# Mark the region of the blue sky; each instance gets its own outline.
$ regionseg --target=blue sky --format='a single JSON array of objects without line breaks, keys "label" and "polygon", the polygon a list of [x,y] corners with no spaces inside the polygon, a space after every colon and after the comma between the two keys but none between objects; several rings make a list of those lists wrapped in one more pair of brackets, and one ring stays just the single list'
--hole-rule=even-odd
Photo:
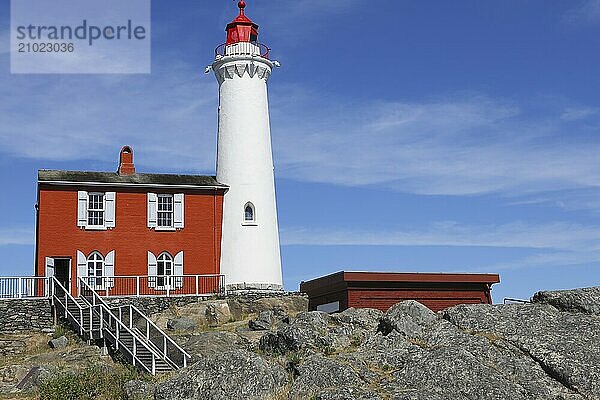
[{"label": "blue sky", "polygon": [[[261,26],[260,37],[284,67],[275,71],[269,83],[274,151],[285,285],[296,290],[300,281],[341,270],[500,272],[502,281],[492,292],[497,303],[505,297],[529,298],[536,290],[600,285],[600,99],[600,0],[463,1],[249,0],[246,13]],[[134,146],[138,171],[155,172],[215,173],[217,85],[213,76],[203,74],[204,67],[212,62],[214,48],[225,40],[224,26],[236,15],[235,1],[152,1],[152,73],[147,75],[11,75],[9,53],[9,1],[0,0],[0,177],[4,183],[0,204],[3,218],[0,222],[0,275],[29,275],[33,272],[36,172],[40,168],[95,170],[116,170],[117,152],[124,143]]]}]

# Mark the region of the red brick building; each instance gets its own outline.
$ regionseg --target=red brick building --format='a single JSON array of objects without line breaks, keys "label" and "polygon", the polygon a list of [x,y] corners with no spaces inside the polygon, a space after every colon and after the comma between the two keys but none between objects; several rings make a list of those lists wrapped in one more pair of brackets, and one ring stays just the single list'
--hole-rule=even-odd
[{"label": "red brick building", "polygon": [[394,304],[404,300],[416,300],[433,310],[438,311],[459,304],[492,304],[491,289],[492,284],[501,282],[498,274],[413,273],[342,272],[337,273],[300,283],[300,291],[309,295],[309,310],[320,310],[329,312],[342,311],[350,307],[361,308],[373,308],[385,311]]},{"label": "red brick building", "polygon": [[193,294],[209,292],[215,284],[214,280],[201,279],[196,275],[219,274],[223,197],[228,187],[217,182],[214,176],[151,174],[136,173],[133,161],[133,150],[126,146],[121,151],[119,168],[117,173],[40,170],[38,174],[37,228],[36,233],[36,276],[54,276],[75,293],[78,277],[88,277],[90,285],[101,291],[108,291],[112,294],[162,294],[167,291]]}]

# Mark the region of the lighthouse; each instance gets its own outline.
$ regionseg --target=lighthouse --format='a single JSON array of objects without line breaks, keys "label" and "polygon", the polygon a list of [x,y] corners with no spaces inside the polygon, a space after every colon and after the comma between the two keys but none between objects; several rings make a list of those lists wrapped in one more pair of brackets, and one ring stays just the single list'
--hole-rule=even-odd
[{"label": "lighthouse", "polygon": [[225,276],[228,291],[263,291],[283,289],[276,203],[267,88],[267,82],[277,62],[269,60],[269,48],[258,42],[258,26],[245,15],[245,1],[239,1],[239,14],[226,28],[228,41],[216,49],[215,60],[211,67],[219,84],[218,130],[216,175],[219,182],[228,185],[229,189],[224,198],[223,211],[220,270]]}]

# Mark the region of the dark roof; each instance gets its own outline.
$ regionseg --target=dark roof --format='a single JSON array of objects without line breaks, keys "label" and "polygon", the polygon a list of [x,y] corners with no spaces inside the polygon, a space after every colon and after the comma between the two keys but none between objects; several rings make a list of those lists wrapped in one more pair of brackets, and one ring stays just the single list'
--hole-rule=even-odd
[{"label": "dark roof", "polygon": [[358,285],[363,284],[367,285],[379,283],[398,284],[492,284],[501,282],[498,274],[464,273],[413,273],[391,272],[353,272],[341,271],[332,274],[307,281],[301,281],[300,290],[304,292],[309,291],[316,290],[337,285]]},{"label": "dark roof", "polygon": [[129,176],[122,176],[115,172],[66,171],[58,170],[38,170],[38,181],[41,183],[63,183],[67,184],[71,183],[75,184],[80,183],[123,184],[144,186],[145,185],[200,186],[228,188],[222,184],[217,181],[215,176],[192,175],[164,174],[153,174],[139,173]]}]

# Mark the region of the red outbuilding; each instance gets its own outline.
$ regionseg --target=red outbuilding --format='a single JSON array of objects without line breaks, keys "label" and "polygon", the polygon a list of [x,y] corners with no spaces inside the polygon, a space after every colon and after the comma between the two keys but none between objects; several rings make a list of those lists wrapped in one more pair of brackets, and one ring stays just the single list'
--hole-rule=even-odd
[{"label": "red outbuilding", "polygon": [[361,308],[373,308],[385,311],[394,304],[404,300],[414,300],[418,301],[436,312],[458,304],[492,304],[491,289],[492,284],[501,282],[498,274],[418,273],[364,272],[342,272],[337,273],[300,283],[300,291],[307,294],[309,298],[309,310],[320,310],[330,312],[342,311],[350,307]]},{"label": "red outbuilding", "polygon": [[[75,294],[78,278],[85,278],[96,290],[107,295],[148,295],[209,293],[218,285],[219,275],[223,197],[228,187],[217,182],[214,176],[154,174],[135,173],[132,148],[125,146],[121,151],[118,172],[98,172],[39,170],[38,175],[37,228],[36,233],[36,276],[54,276]],[[207,275],[218,276],[207,280]]]}]

